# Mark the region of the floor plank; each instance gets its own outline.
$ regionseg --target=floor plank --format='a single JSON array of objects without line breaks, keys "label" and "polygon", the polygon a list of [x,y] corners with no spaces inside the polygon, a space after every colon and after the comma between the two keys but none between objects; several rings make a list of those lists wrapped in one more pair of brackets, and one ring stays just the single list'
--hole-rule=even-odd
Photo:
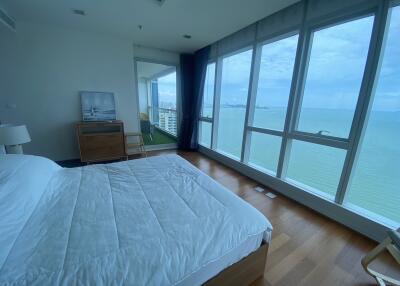
[{"label": "floor plank", "polygon": [[[365,273],[360,263],[362,257],[377,244],[376,243],[346,227],[335,222],[281,195],[274,199],[270,199],[263,194],[256,192],[254,188],[258,183],[219,163],[197,152],[173,151],[150,152],[149,156],[172,153],[177,153],[205,173],[251,204],[264,214],[271,222],[274,228],[264,276],[254,282],[252,286],[299,285],[309,286],[314,285],[376,285],[374,279]],[[378,269],[387,274],[391,274],[400,279],[399,266],[387,255],[375,263]]]}]

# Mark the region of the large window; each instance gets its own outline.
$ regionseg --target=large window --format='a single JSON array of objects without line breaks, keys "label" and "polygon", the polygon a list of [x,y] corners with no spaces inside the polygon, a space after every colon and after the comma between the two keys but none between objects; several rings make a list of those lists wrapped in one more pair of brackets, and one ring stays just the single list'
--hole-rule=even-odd
[{"label": "large window", "polygon": [[[392,9],[382,61],[382,65],[378,75],[377,86],[363,139],[361,139],[358,159],[355,163],[353,175],[345,201],[350,206],[357,206],[367,211],[372,215],[377,214],[381,216],[381,220],[389,220],[400,223],[400,36],[400,6],[392,8]],[[392,221],[387,223],[394,225]]]},{"label": "large window", "polygon": [[[342,217],[361,220],[370,226],[376,227],[376,222],[394,227],[400,226],[400,39],[400,2],[377,1],[367,12],[361,6],[345,15],[340,12],[330,14],[327,18],[306,19],[300,30],[280,35],[272,33],[270,39],[258,40],[255,34],[253,49],[215,57],[216,63],[208,66],[204,94],[202,116],[200,123],[200,143],[234,160],[240,160],[241,164],[234,164],[239,170],[272,186],[279,186],[284,194],[307,204],[328,216],[332,215],[346,224]],[[305,191],[309,195],[300,197]]]},{"label": "large window", "polygon": [[293,184],[297,185],[305,189],[309,190],[333,200],[335,196],[346,154],[345,150],[330,147],[301,141],[293,140],[292,145],[287,173],[287,180]]},{"label": "large window", "polygon": [[283,130],[284,126],[291,85],[294,64],[298,39],[297,35],[263,45],[262,50],[260,68],[254,114],[254,120],[252,125],[256,127],[279,130]]},{"label": "large window", "polygon": [[313,32],[312,35],[312,46],[309,61],[306,80],[298,125],[298,130],[312,133],[337,137],[348,138],[360,89],[370,41],[374,17],[370,16]]},{"label": "large window", "polygon": [[261,49],[259,74],[257,84],[257,88],[254,95],[256,99],[249,104],[254,104],[253,108],[254,112],[249,114],[249,128],[248,139],[249,149],[248,164],[271,174],[276,175],[277,171],[282,138],[291,86],[298,40],[298,34],[265,44],[258,48]]},{"label": "large window", "polygon": [[221,86],[218,133],[217,140],[217,150],[236,158],[240,158],[243,138],[243,132],[246,109],[249,83],[250,72],[252,59],[252,50],[248,50],[243,52],[226,57],[222,60],[222,71]]},{"label": "large window", "polygon": [[311,32],[311,49],[308,61],[308,69],[303,72],[306,74],[304,91],[299,109],[299,120],[297,130],[310,133],[311,141],[318,144],[309,143],[293,140],[290,155],[287,159],[289,162],[286,177],[286,181],[299,185],[303,188],[326,197],[331,200],[335,199],[346,154],[346,150],[338,149],[315,140],[317,136],[326,135],[332,137],[347,138],[351,128],[355,110],[359,95],[366,62],[374,17],[370,16]]},{"label": "large window", "polygon": [[209,63],[207,66],[203,94],[202,105],[200,114],[199,131],[199,144],[209,148],[211,147],[212,120],[213,116],[214,95],[215,81],[216,63]]},{"label": "large window", "polygon": [[254,167],[273,174],[276,174],[282,140],[280,136],[276,136],[272,135],[255,132],[250,133],[251,138],[249,141],[250,145],[249,164]]}]

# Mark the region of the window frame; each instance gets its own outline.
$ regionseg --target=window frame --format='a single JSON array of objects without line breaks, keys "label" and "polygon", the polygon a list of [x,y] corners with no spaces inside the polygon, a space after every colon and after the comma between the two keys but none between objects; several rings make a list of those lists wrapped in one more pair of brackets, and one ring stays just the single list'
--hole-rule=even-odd
[{"label": "window frame", "polygon": [[[211,137],[210,148],[212,148],[213,136],[214,116],[215,101],[216,89],[216,81],[217,65],[217,61],[215,60],[209,60],[207,64],[207,68],[209,64],[215,64],[214,77],[214,84],[213,99],[213,103],[212,114],[211,118],[202,116],[203,105],[204,101],[202,99],[202,101],[198,122],[198,138],[197,138],[199,145],[203,146],[208,149],[208,147],[203,145],[200,143],[201,127],[201,121],[211,123]],[[203,93],[202,97],[203,95],[204,97],[204,91]]]},{"label": "window frame", "polygon": [[[285,154],[282,154],[282,169],[278,169],[280,178],[286,181],[291,181],[286,176],[289,159],[292,140],[298,140],[307,142],[346,150],[346,155],[336,193],[334,200],[335,203],[342,204],[345,193],[347,189],[348,182],[344,182],[349,165],[353,163],[349,154],[352,149],[355,142],[355,134],[360,124],[358,120],[362,111],[362,107],[365,103],[366,99],[365,94],[369,91],[365,88],[368,83],[371,71],[371,67],[376,48],[375,45],[377,36],[377,25],[381,23],[380,17],[382,17],[380,9],[364,9],[364,10],[333,18],[324,19],[305,25],[304,30],[304,45],[299,66],[299,71],[296,88],[293,95],[293,108],[289,120],[285,150]],[[310,55],[312,47],[313,33],[334,26],[364,18],[370,16],[374,17],[370,40],[368,48],[367,56],[360,87],[348,138],[344,138],[333,136],[311,133],[297,130],[301,109],[301,105],[305,86]],[[311,190],[304,189],[306,192]]]},{"label": "window frame", "polygon": [[[253,56],[250,77],[242,146],[241,160],[237,161],[226,155],[216,150],[216,139],[218,134],[219,102],[221,83],[222,59],[230,55],[243,51],[245,48],[223,55],[215,56],[216,70],[213,119],[212,124],[212,141],[211,148],[200,148],[200,151],[211,157],[272,188],[295,200],[300,202],[374,239],[382,239],[386,230],[391,227],[383,223],[375,217],[369,217],[346,206],[343,201],[350,180],[354,165],[368,120],[369,109],[373,102],[373,95],[377,79],[377,73],[381,59],[381,53],[388,23],[389,8],[400,5],[400,0],[384,0],[372,5],[360,4],[346,11],[340,10],[323,17],[322,16],[311,19],[306,18],[308,7],[304,4],[302,24],[289,32],[285,32],[268,38],[257,39],[257,31],[252,45],[253,49]],[[343,138],[332,136],[309,133],[296,130],[294,122],[298,121],[299,109],[306,79],[305,72],[308,68],[308,63],[312,44],[312,33],[322,29],[352,21],[369,16],[374,16],[370,41],[358,96],[348,138]],[[251,126],[249,118],[256,92],[258,81],[259,66],[258,57],[264,44],[284,38],[292,33],[299,35],[285,122],[283,131],[262,128]],[[299,187],[285,180],[288,162],[290,157],[291,145],[292,140],[297,140],[345,150],[346,154],[339,181],[336,194],[333,201],[303,187]],[[276,176],[248,165],[248,155],[250,143],[247,136],[251,132],[257,132],[277,136],[281,136],[282,140]]]},{"label": "window frame", "polygon": [[[300,85],[297,91],[293,117],[291,120],[290,129],[290,133],[301,136],[303,135],[314,138],[332,140],[338,142],[350,142],[351,134],[354,128],[357,109],[360,103],[360,99],[362,90],[362,86],[367,68],[367,62],[372,46],[372,36],[377,14],[372,9],[366,9],[368,10],[353,13],[347,16],[321,21],[307,26],[305,29],[307,39],[307,43],[304,60],[307,61],[303,64],[301,72]],[[371,33],[371,39],[369,43],[366,61],[358,94],[353,116],[351,124],[348,138],[313,133],[299,130],[298,127],[304,94],[305,85],[307,81],[308,66],[310,61],[311,52],[313,45],[313,36],[316,32],[336,26],[365,18],[371,16],[375,17]]]},{"label": "window frame", "polygon": [[[256,101],[261,63],[262,50],[264,46],[291,37],[295,35],[299,35],[296,49],[295,62],[293,68],[290,91],[292,87],[294,79],[296,62],[297,58],[300,39],[300,30],[296,29],[286,33],[256,42],[253,46],[254,48],[250,78],[249,87],[249,92],[246,113],[242,147],[241,158],[241,162],[248,165],[249,163],[249,158],[251,142],[251,132],[256,132],[281,137],[283,143],[283,139],[285,132],[283,131],[273,129],[257,127],[253,126],[255,106]],[[286,115],[288,114],[289,106],[291,96],[291,90],[289,95],[288,104]],[[276,175],[279,173],[279,160]],[[279,158],[281,157],[282,149],[282,143],[281,144],[281,149]],[[286,124],[287,116],[285,119],[285,126]]]},{"label": "window frame", "polygon": [[218,57],[216,63],[216,71],[215,84],[213,121],[212,129],[211,144],[211,149],[230,158],[238,161],[243,162],[243,151],[245,143],[245,135],[243,135],[241,150],[239,157],[233,155],[217,149],[219,120],[220,104],[222,84],[223,60],[241,53],[246,52],[252,50],[252,57],[251,61],[250,70],[249,82],[246,101],[245,118],[243,123],[244,125],[244,132],[246,129],[246,124],[248,116],[249,110],[248,108],[249,104],[250,93],[252,92],[253,72],[254,64],[255,59],[257,50],[255,49],[256,43],[255,44],[246,46]]},{"label": "window frame", "polygon": [[353,143],[348,152],[348,164],[347,169],[343,171],[341,181],[343,184],[341,192],[337,198],[337,202],[347,209],[358,210],[364,215],[371,219],[392,227],[393,227],[392,221],[377,214],[362,208],[355,205],[349,206],[350,204],[344,202],[347,189],[350,184],[355,169],[359,154],[361,151],[365,133],[368,126],[370,112],[373,106],[376,88],[378,84],[382,61],[383,61],[387,35],[390,22],[390,17],[391,9],[395,7],[400,7],[400,0],[396,0],[394,1],[385,1],[381,7],[380,13],[382,18],[380,24],[377,28],[376,35],[378,44],[375,49],[370,69],[369,77],[365,85],[366,94],[359,112],[357,120],[358,124],[357,128],[354,133]]},{"label": "window frame", "polygon": [[[202,110],[203,111],[204,98],[203,98],[202,97],[202,102],[199,116],[199,120],[202,121],[211,122],[212,124],[213,118],[213,111],[212,109],[212,113],[211,117],[203,116]],[[215,91],[215,87],[216,67],[216,61],[214,60],[209,60],[207,64],[207,69],[209,65],[214,64],[215,64],[214,75],[213,98],[213,108],[214,110],[214,105]],[[204,90],[203,89],[203,94],[202,96],[204,97]]]}]

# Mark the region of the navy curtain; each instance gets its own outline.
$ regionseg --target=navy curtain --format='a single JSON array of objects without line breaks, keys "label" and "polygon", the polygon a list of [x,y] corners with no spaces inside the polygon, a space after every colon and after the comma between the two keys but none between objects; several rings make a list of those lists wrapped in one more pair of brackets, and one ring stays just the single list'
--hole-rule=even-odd
[{"label": "navy curtain", "polygon": [[185,150],[198,150],[198,122],[200,114],[206,72],[210,51],[210,45],[192,54],[182,54],[180,57],[181,83],[181,106],[182,118],[180,128],[180,133],[178,139],[178,148]]}]

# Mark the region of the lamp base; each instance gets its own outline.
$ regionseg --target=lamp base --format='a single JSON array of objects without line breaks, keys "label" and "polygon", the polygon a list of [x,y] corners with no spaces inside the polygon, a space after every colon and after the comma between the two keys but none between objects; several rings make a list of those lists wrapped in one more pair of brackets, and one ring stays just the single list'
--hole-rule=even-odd
[{"label": "lamp base", "polygon": [[23,150],[22,145],[18,144],[20,145],[11,145],[5,146],[6,148],[6,153],[9,154],[23,154]]}]

